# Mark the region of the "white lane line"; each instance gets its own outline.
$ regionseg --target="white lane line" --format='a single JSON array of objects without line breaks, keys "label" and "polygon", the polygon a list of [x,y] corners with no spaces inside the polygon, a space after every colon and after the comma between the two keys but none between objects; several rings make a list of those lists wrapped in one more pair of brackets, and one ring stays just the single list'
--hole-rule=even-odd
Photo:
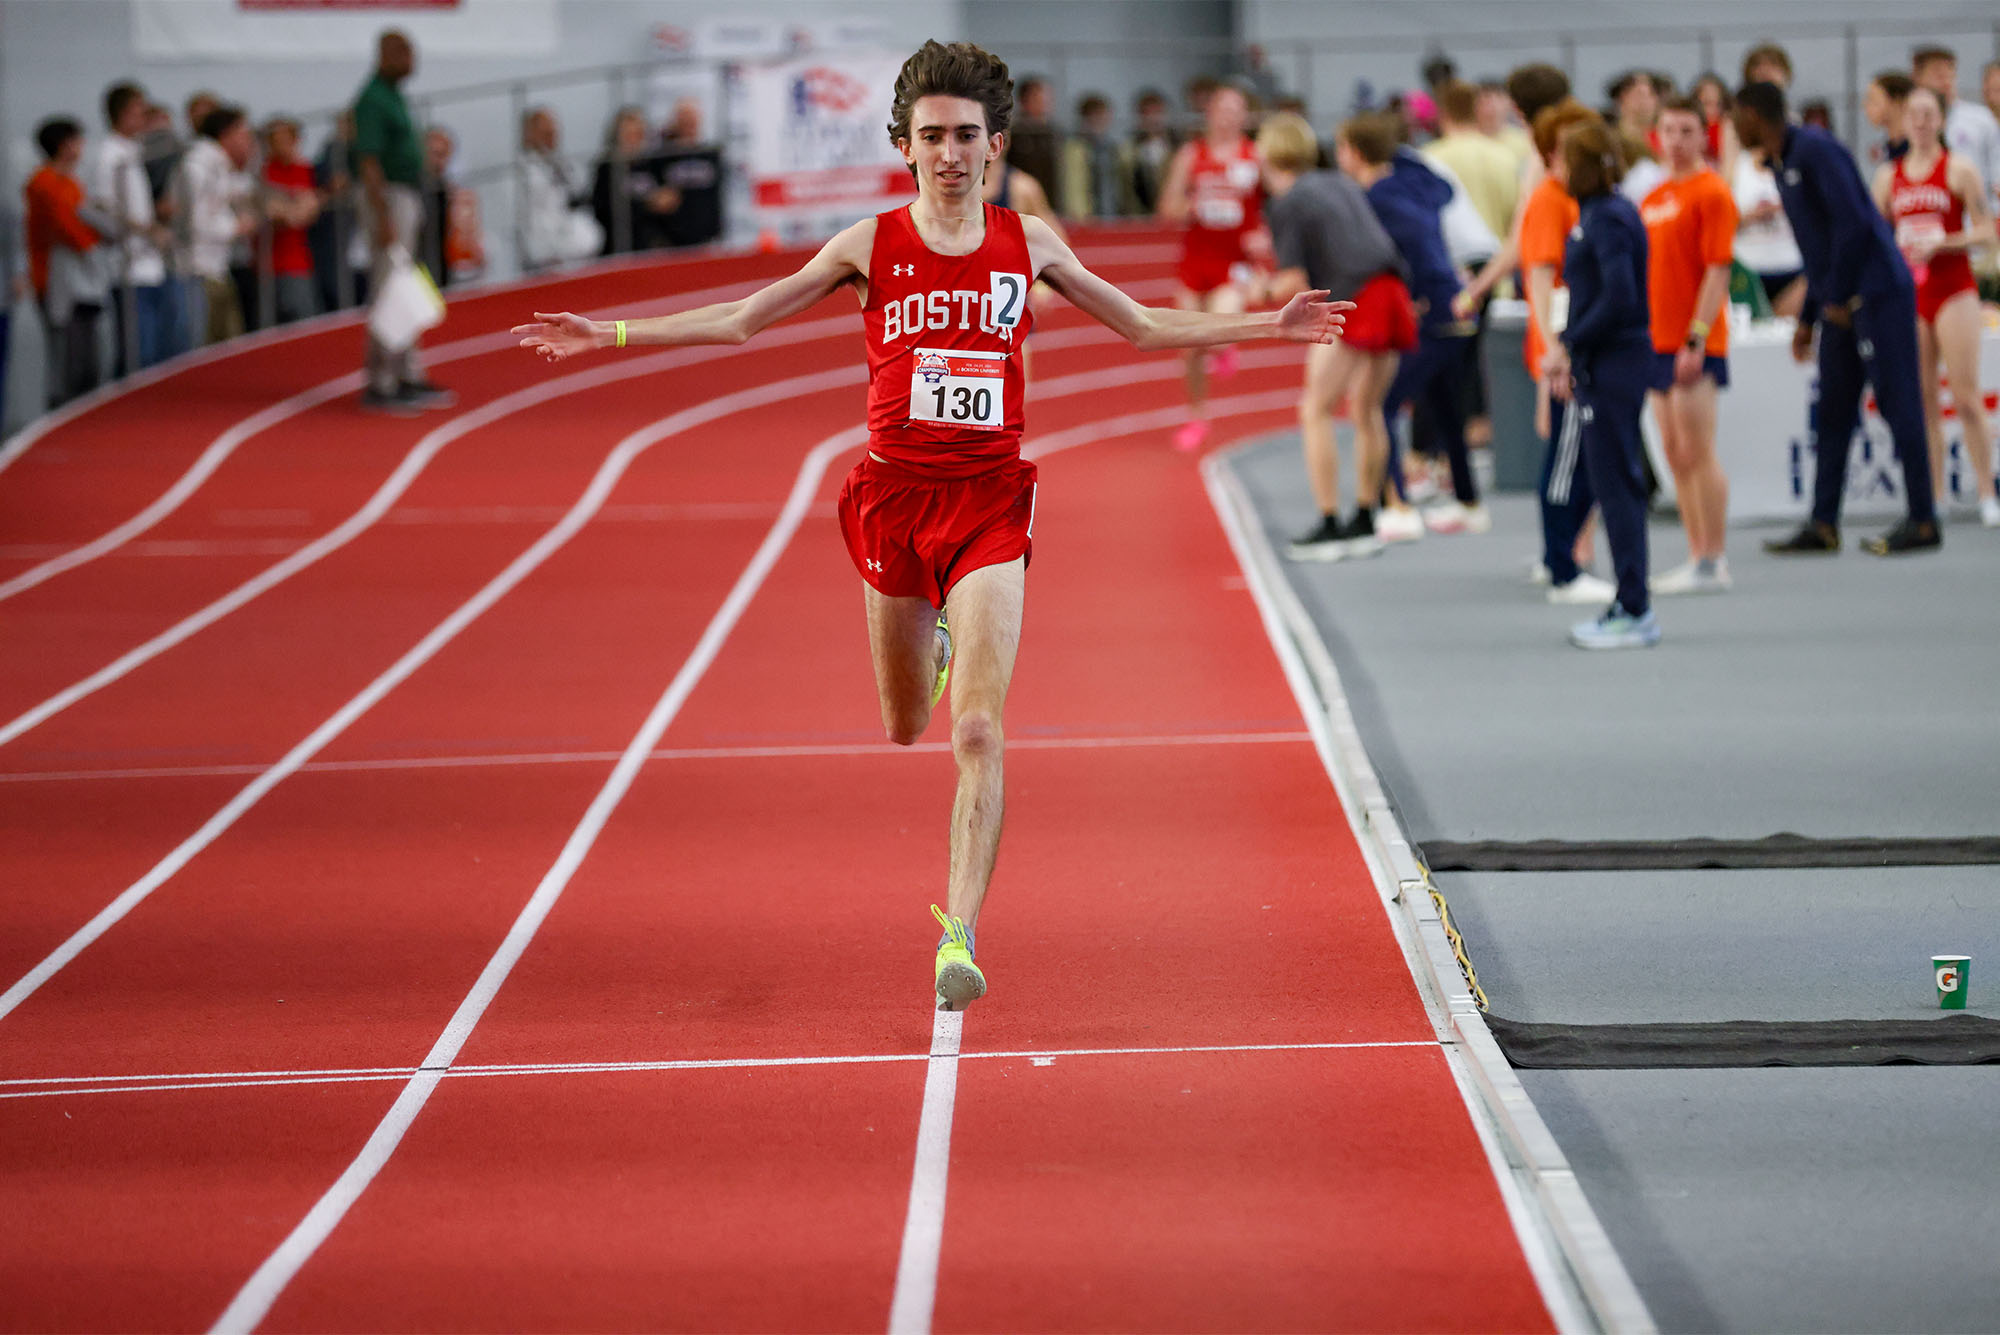
[{"label": "white lane line", "polygon": [[[334,761],[313,761],[299,766],[298,773],[328,773],[602,763],[614,762],[621,752],[598,751],[523,753],[487,753],[418,757],[392,757]],[[1140,747],[1225,746],[1311,742],[1310,732],[1273,730],[1233,733],[1009,738],[1010,750],[1114,749]],[[818,744],[659,748],[647,758],[654,761],[678,761],[907,755],[949,753],[950,745],[944,742],[926,742],[903,748],[884,743]],[[0,783],[241,776],[261,773],[265,766],[260,763],[222,765],[0,773]]]},{"label": "white lane line", "polygon": [[[113,683],[340,548],[373,526],[442,450],[456,440],[531,406],[597,387],[727,355],[733,348],[687,348],[601,366],[527,386],[454,418],[425,435],[361,508],[332,530],[88,676],[0,726],[0,746],[7,744],[71,705]],[[805,342],[853,329],[851,318],[813,322],[778,332],[768,341],[775,345]]]},{"label": "white lane line", "polygon": [[[562,523],[552,528],[335,713],[243,789],[203,825],[0,996],[1,1019],[219,837],[264,796],[400,684],[581,530],[640,452],[659,441],[717,418],[802,395],[862,383],[866,371],[858,366],[794,377],[707,400],[638,430],[617,443]],[[637,375],[626,366],[606,368]]]},{"label": "white lane line", "polygon": [[213,1327],[216,1332],[250,1332],[263,1319],[279,1295],[384,1166],[585,858],[645,761],[712,663],[802,522],[832,459],[866,441],[866,428],[854,428],[816,444],[802,464],[783,511],[709,623],[694,648],[627,747],[558,856],[422,1064],[357,1157],[293,1231],[248,1280]]},{"label": "white lane line", "polygon": [[[177,510],[242,445],[251,438],[317,406],[357,393],[362,386],[362,374],[354,372],[302,390],[237,422],[218,435],[168,489],[133,516],[97,538],[70,549],[0,583],[0,602],[120,548]],[[515,348],[519,339],[503,331],[464,339],[425,352],[428,366]],[[758,287],[756,283],[738,283],[651,303],[637,309],[649,314],[678,309],[690,301],[732,299]]]},{"label": "white lane line", "polygon": [[[375,1083],[408,1080],[422,1071],[417,1067],[396,1067],[136,1076],[45,1077],[0,1081],[0,1099],[343,1083]],[[604,1074],[886,1064],[930,1060],[925,1053],[758,1058],[668,1059],[637,1061],[456,1065],[443,1073],[449,1079],[555,1075]],[[1437,1048],[1438,1039],[1303,1043],[1194,1045],[1155,1047],[988,1051],[957,1054],[962,1061],[1028,1059],[1040,1065],[1061,1058],[1125,1057],[1163,1055],[1300,1052],[1400,1048]]]},{"label": "white lane line", "polygon": [[935,1010],[912,1177],[888,1326],[890,1335],[930,1335],[934,1309],[945,1212],[950,1142],[962,1033],[963,1011]]}]

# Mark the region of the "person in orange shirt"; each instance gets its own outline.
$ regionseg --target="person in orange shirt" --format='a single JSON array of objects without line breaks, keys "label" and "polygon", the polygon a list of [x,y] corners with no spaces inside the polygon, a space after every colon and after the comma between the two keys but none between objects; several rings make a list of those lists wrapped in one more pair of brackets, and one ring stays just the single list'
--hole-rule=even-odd
[{"label": "person in orange shirt", "polygon": [[35,136],[46,161],[24,186],[26,244],[32,285],[45,323],[48,349],[48,407],[53,408],[96,387],[101,382],[96,324],[107,299],[107,284],[95,253],[101,238],[113,232],[113,222],[87,203],[77,172],[85,144],[81,125],[65,116],[43,121]]},{"label": "person in orange shirt", "polygon": [[1646,196],[1639,211],[1648,231],[1651,334],[1655,357],[1652,402],[1688,542],[1689,562],[1652,579],[1651,592],[1663,595],[1724,592],[1732,585],[1724,554],[1728,485],[1715,451],[1718,390],[1728,385],[1726,302],[1738,215],[1729,186],[1705,161],[1705,125],[1701,105],[1690,97],[1668,102],[1658,126],[1669,177]]},{"label": "person in orange shirt", "polygon": [[[1528,306],[1528,325],[1523,348],[1528,368],[1537,385],[1536,430],[1549,444],[1541,470],[1539,490],[1544,542],[1543,561],[1550,581],[1549,600],[1556,603],[1604,604],[1614,595],[1611,583],[1579,568],[1573,544],[1558,535],[1582,533],[1587,514],[1567,515],[1588,493],[1580,489],[1559,489],[1560,499],[1550,499],[1559,446],[1571,436],[1565,430],[1572,405],[1551,396],[1543,367],[1551,340],[1566,324],[1567,293],[1563,291],[1562,271],[1566,245],[1581,216],[1578,203],[1554,175],[1545,173],[1523,204],[1520,225],[1519,260]],[[1539,112],[1534,123],[1535,145],[1545,164],[1559,156],[1564,135],[1578,127],[1602,121],[1597,113],[1570,98]]]}]

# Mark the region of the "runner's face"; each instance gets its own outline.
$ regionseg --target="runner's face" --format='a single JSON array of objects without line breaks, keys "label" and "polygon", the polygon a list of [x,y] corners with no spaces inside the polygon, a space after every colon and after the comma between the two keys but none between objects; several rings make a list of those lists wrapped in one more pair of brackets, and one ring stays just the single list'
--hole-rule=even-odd
[{"label": "runner's face", "polygon": [[1668,111],[1661,117],[1658,127],[1662,147],[1670,167],[1677,171],[1687,171],[1700,163],[1706,143],[1705,129],[1699,117],[1692,112]]},{"label": "runner's face", "polygon": [[1912,92],[1905,105],[1905,132],[1913,144],[1928,151],[1937,144],[1942,127],[1942,113],[1936,97],[1925,88]]},{"label": "runner's face", "polygon": [[1004,136],[987,134],[983,106],[973,99],[945,96],[919,97],[911,113],[911,137],[899,142],[907,163],[915,168],[921,193],[941,201],[959,201],[978,195],[986,166],[998,158],[1004,146]]},{"label": "runner's face", "polygon": [[1222,88],[1211,95],[1206,112],[1207,126],[1212,135],[1225,138],[1242,134],[1247,118],[1247,105],[1241,93],[1231,88]]}]

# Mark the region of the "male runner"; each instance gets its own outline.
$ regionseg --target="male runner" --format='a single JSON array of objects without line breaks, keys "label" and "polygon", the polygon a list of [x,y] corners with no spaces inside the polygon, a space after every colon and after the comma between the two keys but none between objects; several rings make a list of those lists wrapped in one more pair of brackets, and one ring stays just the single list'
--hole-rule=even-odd
[{"label": "male runner", "polygon": [[[1186,224],[1175,302],[1182,309],[1235,314],[1247,305],[1250,261],[1269,259],[1270,240],[1262,224],[1262,171],[1256,148],[1245,132],[1249,109],[1245,95],[1232,85],[1219,85],[1206,100],[1204,137],[1181,147],[1170,164],[1158,211],[1164,221]],[[1207,438],[1207,384],[1211,358],[1207,352],[1191,349],[1186,355],[1185,381],[1190,403],[1190,419],[1175,435],[1175,446],[1184,451],[1197,450]],[[1212,359],[1216,375],[1225,378],[1235,370],[1234,348],[1226,348]]]},{"label": "male runner", "polygon": [[868,453],[848,477],[839,502],[843,535],[863,582],[869,639],[885,733],[900,746],[921,738],[956,663],[951,735],[959,782],[950,824],[947,904],[933,977],[940,1006],[957,1009],[985,994],[986,980],[974,960],[974,931],[995,863],[1004,807],[1002,712],[1019,641],[1037,472],[1018,452],[1023,423],[1022,376],[1016,350],[1031,321],[1025,300],[1036,278],[1141,349],[1203,347],[1256,337],[1325,344],[1337,338],[1348,304],[1323,301],[1326,292],[1301,292],[1278,313],[1216,314],[1145,307],[1085,268],[1045,223],[981,201],[982,176],[1002,155],[1012,111],[1012,86],[1005,63],[974,45],[930,41],[906,62],[897,79],[889,131],[919,185],[916,203],[858,222],[833,238],[799,271],[742,300],[630,323],[542,313],[513,332],[549,361],[614,346],[736,343],[850,285],[862,301],[870,375]]}]

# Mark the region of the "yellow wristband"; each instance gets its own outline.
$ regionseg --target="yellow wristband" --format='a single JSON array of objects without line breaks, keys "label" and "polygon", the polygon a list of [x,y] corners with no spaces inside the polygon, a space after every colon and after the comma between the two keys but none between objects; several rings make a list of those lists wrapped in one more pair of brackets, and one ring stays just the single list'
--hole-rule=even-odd
[{"label": "yellow wristband", "polygon": [[1690,344],[1704,343],[1711,331],[1711,325],[1705,321],[1695,320],[1689,326],[1686,342]]},{"label": "yellow wristband", "polygon": [[626,322],[622,320],[615,321],[616,347],[623,348],[627,345],[627,331]]}]

